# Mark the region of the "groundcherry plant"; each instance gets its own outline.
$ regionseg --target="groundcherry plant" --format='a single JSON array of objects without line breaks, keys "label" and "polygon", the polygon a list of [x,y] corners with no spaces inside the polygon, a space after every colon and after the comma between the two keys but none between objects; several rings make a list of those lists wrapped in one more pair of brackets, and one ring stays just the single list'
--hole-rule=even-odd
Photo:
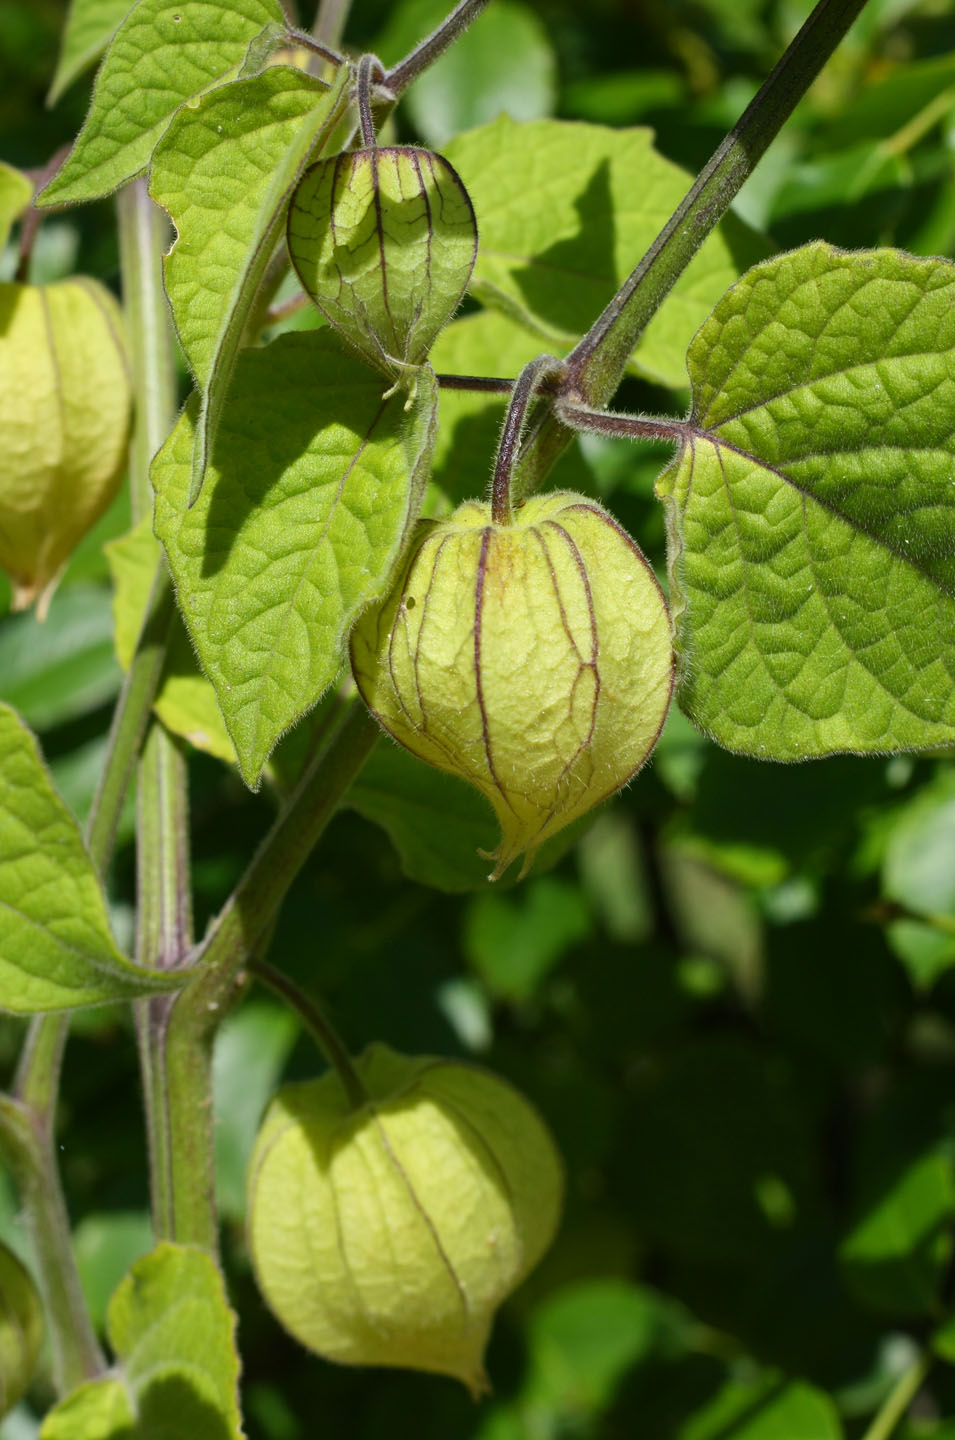
[{"label": "groundcherry plant", "polygon": [[[564,1173],[543,1116],[503,1078],[453,1059],[396,1053],[378,1033],[352,1058],[320,1009],[266,953],[287,891],[376,746],[390,747],[411,798],[434,766],[471,784],[493,808],[500,840],[485,856],[490,883],[545,866],[646,763],[673,702],[718,745],[767,762],[938,748],[955,743],[955,268],[888,249],[843,253],[821,240],[779,255],[729,211],[737,193],[862,9],[863,0],[822,0],[695,182],[655,151],[650,131],[502,117],[432,150],[393,142],[395,105],[482,13],[488,0],[465,0],[395,66],[348,50],[342,5],[322,5],[311,31],[297,30],[277,0],[73,0],[57,87],[102,55],[88,116],[73,146],[41,175],[0,169],[0,223],[19,236],[19,273],[0,289],[0,557],[18,605],[45,608],[72,550],[113,498],[128,465],[133,530],[109,546],[123,687],[85,836],[54,787],[33,735],[11,707],[0,706],[0,1008],[29,1019],[14,1085],[0,1100],[0,1140],[30,1228],[36,1275],[0,1250],[0,1405],[9,1410],[29,1387],[48,1335],[54,1401],[39,1429],[42,1440],[242,1435],[236,1329],[218,1261],[211,1132],[211,1055],[218,1025],[256,981],[272,988],[316,1039],[328,1068],[277,1093],[261,1124],[248,1176],[248,1245],[261,1296],[291,1336],[326,1360],[450,1374],[480,1396],[493,1313],[545,1253],[559,1225]],[[132,1266],[108,1304],[106,1356],[85,1305],[59,1180],[53,1125],[70,1012],[110,1001],[132,1006],[141,1060],[155,1247]],[[203,938],[193,937],[184,748],[189,743],[233,767],[246,786],[273,791],[278,816]],[[550,476],[580,432],[673,444],[673,459],[656,482],[670,543],[664,584],[608,509]],[[44,213],[116,195],[123,307],[95,281],[31,282],[31,249]],[[116,945],[103,887],[124,798],[136,773],[139,914],[133,955]],[[615,213],[613,274],[565,274],[549,252],[589,216],[579,198],[599,173]],[[631,415],[610,407],[626,375],[685,384],[692,392],[686,418]],[[508,403],[496,457],[448,450],[461,404]],[[886,1436],[924,1373],[920,1360],[870,1432]],[[173,332],[188,366],[192,390],[176,417]]]}]

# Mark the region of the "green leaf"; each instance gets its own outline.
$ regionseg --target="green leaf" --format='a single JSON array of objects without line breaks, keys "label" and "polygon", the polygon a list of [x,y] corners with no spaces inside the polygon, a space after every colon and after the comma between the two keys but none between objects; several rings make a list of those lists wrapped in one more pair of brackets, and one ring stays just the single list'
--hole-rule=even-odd
[{"label": "green leaf", "polygon": [[[471,195],[478,221],[480,248],[470,290],[482,303],[498,306],[557,346],[573,342],[586,331],[659,232],[688,189],[691,177],[654,151],[650,129],[619,130],[555,120],[518,124],[504,116],[491,124],[454,139],[444,150]],[[637,373],[673,386],[686,385],[684,358],[688,343],[722,292],[749,265],[766,253],[765,245],[735,217],[729,216],[705,243],[643,335],[630,362]]]},{"label": "green leaf", "polygon": [[552,1421],[545,1433],[561,1433],[569,1417],[597,1416],[611,1404],[631,1366],[647,1367],[662,1356],[672,1359],[686,1351],[691,1337],[692,1319],[681,1307],[653,1290],[618,1278],[596,1278],[561,1287],[535,1308],[528,1327],[530,1358],[528,1381],[516,1404],[523,1420],[536,1430],[535,1417],[543,1413]]},{"label": "green leaf", "polygon": [[[955,774],[945,769],[902,809],[888,837],[882,872],[882,887],[884,895],[927,919],[907,918],[891,923],[886,929],[891,945],[904,962],[915,985],[928,989],[941,974],[955,963],[955,876],[950,858],[955,851]],[[950,922],[949,930],[926,922],[933,914]]]},{"label": "green leaf", "polygon": [[815,1440],[841,1440],[844,1433],[835,1405],[828,1395],[806,1383],[789,1381],[785,1377],[766,1374],[752,1381],[729,1380],[710,1401],[706,1402],[678,1432],[677,1440],[742,1440]]},{"label": "green leaf", "polygon": [[235,1319],[228,1305],[221,1276],[212,1258],[195,1247],[165,1243],[134,1264],[110,1301],[107,1332],[121,1368],[121,1377],[88,1382],[49,1413],[39,1440],[163,1440],[167,1437],[201,1436],[203,1440],[243,1440],[237,1397],[239,1363],[234,1340]]},{"label": "green leaf", "polygon": [[27,175],[5,162],[0,161],[0,251],[5,246],[12,226],[30,204],[34,191],[34,185]]},{"label": "green leaf", "polygon": [[540,877],[523,886],[515,897],[505,897],[496,892],[479,895],[472,901],[465,918],[463,949],[493,995],[512,1001],[525,1000],[534,995],[543,980],[568,950],[591,933],[593,923],[589,908],[578,887],[555,877]]},{"label": "green leaf", "polygon": [[96,79],[89,115],[66,162],[40,196],[43,205],[83,202],[108,194],[144,169],[170,118],[180,105],[223,79],[243,62],[249,45],[266,25],[284,21],[279,0],[139,0],[116,32]]},{"label": "green leaf", "polygon": [[[556,97],[556,57],[545,25],[529,7],[513,0],[496,0],[438,61],[424,70],[403,100],[413,124],[426,142],[439,147],[460,131],[492,121],[502,112],[519,121],[533,120],[552,113]],[[425,35],[437,27],[449,12],[445,0],[408,0],[394,9],[376,50],[387,65],[398,62]]]},{"label": "green leaf", "polygon": [[145,1211],[94,1212],[84,1216],[73,1231],[72,1243],[78,1271],[91,1318],[98,1329],[104,1329],[110,1297],[133,1263],[152,1249],[155,1242],[151,1219]]},{"label": "green leaf", "polygon": [[120,23],[131,9],[136,0],[72,0],[62,38],[56,70],[47,98],[47,104],[52,106],[79,75],[102,54]]},{"label": "green leaf", "polygon": [[[488,889],[489,862],[486,856],[498,837],[492,810],[480,792],[459,778],[423,763],[399,745],[382,742],[376,746],[342,802],[386,831],[400,859],[403,872],[411,880],[448,893],[463,893]],[[544,843],[535,860],[535,874],[558,862],[590,822],[589,816]],[[517,871],[496,881],[495,890],[508,889],[518,881]]]},{"label": "green leaf", "polygon": [[99,708],[116,696],[122,677],[113,653],[111,617],[108,592],[101,586],[79,584],[60,589],[54,596],[45,622],[39,622],[32,613],[8,617],[0,634],[0,698],[18,710],[28,724],[38,730],[46,730]]},{"label": "green leaf", "polygon": [[292,67],[276,66],[259,75],[216,88],[178,112],[156,149],[150,173],[150,195],[169,212],[179,237],[164,262],[165,284],[183,349],[204,398],[196,434],[190,504],[198,493],[213,446],[216,429],[254,297],[280,235],[289,198],[311,154],[326,141],[340,119],[345,104],[348,69],[344,65],[332,90]]},{"label": "green leaf", "polygon": [[725,296],[694,341],[687,359],[695,392],[689,441],[659,482],[677,547],[672,563],[679,648],[683,655],[680,702],[691,720],[729,749],[767,759],[793,760],[843,751],[867,753],[942,745],[955,740],[955,328],[955,267],[890,251],[846,254],[817,243],[758,266]]},{"label": "green leaf", "polygon": [[190,511],[187,506],[196,406],[192,402],[154,462],[152,474],[157,493],[156,530],[166,549],[185,617],[202,666],[214,686],[245,779],[253,787],[278,737],[314,704],[341,669],[346,637],[360,609],[383,592],[419,505],[431,447],[436,397],[430,369],[421,370],[411,413],[405,413],[403,394],[383,400],[380,377],[345,352],[335,336],[323,331],[283,336],[268,347],[241,355],[220,424],[215,460],[199,500]]},{"label": "green leaf", "polygon": [[949,1091],[943,1077],[924,1072],[909,1072],[866,1119],[851,1159],[854,1222],[839,1247],[840,1265],[853,1294],[874,1312],[885,1315],[917,1317],[935,1315],[953,1252],[952,1221],[955,1216],[955,1179],[949,1142]]},{"label": "green leaf", "polygon": [[84,1006],[180,987],[183,978],[133,965],[119,953],[111,936],[104,896],[73,817],[57,795],[40,758],[34,738],[8,706],[0,704],[0,1009],[22,1014]]},{"label": "green leaf", "polygon": [[928,1151],[897,1171],[855,1224],[841,1246],[840,1257],[853,1291],[873,1309],[892,1314],[923,1314],[931,1311],[937,1302],[942,1279],[952,1256],[951,1222],[955,1211],[955,1182],[949,1157],[938,1151]]},{"label": "green leaf", "polygon": [[122,1381],[111,1376],[105,1379],[86,1382],[65,1398],[48,1413],[40,1430],[39,1440],[139,1440],[131,1399]]},{"label": "green leaf", "polygon": [[[190,744],[231,764],[235,763],[235,752],[222,718],[213,688],[201,671],[183,624],[175,624],[169,640],[164,668],[153,706],[155,713],[171,732],[188,740]],[[124,670],[128,668],[132,660],[161,549],[152,531],[152,517],[147,515],[126,535],[104,546],[115,585],[113,602],[116,654]]]}]

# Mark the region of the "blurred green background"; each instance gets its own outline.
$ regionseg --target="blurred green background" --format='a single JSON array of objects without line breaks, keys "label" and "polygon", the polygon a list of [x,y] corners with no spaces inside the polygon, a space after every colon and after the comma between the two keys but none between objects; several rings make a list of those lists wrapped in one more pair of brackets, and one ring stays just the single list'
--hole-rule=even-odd
[{"label": "blurred green background", "polygon": [[[477,1407],[450,1380],[333,1368],[305,1354],[283,1334],[255,1294],[243,1234],[243,1168],[264,1103],[280,1079],[315,1073],[315,1051],[278,1004],[255,992],[224,1026],[218,1051],[217,1135],[225,1259],[239,1319],[250,1440],[585,1440],[858,1440],[898,1377],[926,1345],[939,1356],[901,1440],[955,1438],[955,1326],[952,1235],[955,1218],[955,764],[947,758],[834,759],[797,767],[761,766],[720,752],[674,712],[650,767],[553,868],[507,890],[486,887],[472,859],[473,806],[436,777],[431,845],[403,827],[388,752],[380,747],[354,798],[293,888],[271,958],[325,1000],[354,1049],[377,1037],[404,1051],[470,1056],[512,1078],[547,1116],[568,1165],[566,1221],[551,1255],[499,1317],[488,1361],[495,1395]],[[661,152],[690,169],[705,162],[811,7],[800,0],[496,0],[459,50],[421,82],[398,111],[398,133],[435,144],[498,113],[653,126]],[[955,255],[955,15],[949,0],[874,0],[739,199],[738,211],[782,249],[819,236],[849,248],[891,243],[921,254]],[[84,1279],[97,1317],[128,1263],[151,1244],[135,1047],[128,1015],[107,1009],[78,1015],[66,1061],[60,1151]],[[80,816],[89,804],[120,673],[112,652],[109,580],[101,545],[129,525],[120,500],[79,549],[43,628],[28,616],[0,620],[0,692],[38,731],[58,785]],[[4,0],[0,8],[0,155],[16,166],[40,166],[77,131],[89,97],[88,76],[45,109],[65,7],[59,0]],[[275,806],[214,759],[196,754],[190,766],[198,933],[238,877]],[[660,570],[664,565],[663,519],[651,489],[668,450],[587,439],[574,476],[615,510]],[[110,202],[48,219],[35,254],[37,280],[79,270],[119,283]],[[443,14],[434,0],[355,0],[347,42],[394,59]],[[110,880],[116,934],[129,941],[135,896],[130,810]],[[620,407],[681,412],[687,397],[628,380]],[[0,1237],[29,1254],[14,1192],[0,1173]],[[34,1406],[24,1404],[0,1426],[2,1440],[35,1436]],[[0,1061],[13,1065],[23,1025],[0,1020]],[[471,435],[467,464],[489,470]],[[39,1412],[50,1396],[41,1379],[32,1396]],[[0,259],[0,278],[11,279],[16,258]]]}]

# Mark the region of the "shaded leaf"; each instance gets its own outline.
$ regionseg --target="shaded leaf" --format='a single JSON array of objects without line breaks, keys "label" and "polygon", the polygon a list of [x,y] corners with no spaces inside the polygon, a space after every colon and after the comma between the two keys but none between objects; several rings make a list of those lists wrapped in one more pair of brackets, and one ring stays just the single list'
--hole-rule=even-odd
[{"label": "shaded leaf", "polygon": [[187,509],[196,405],[191,403],[153,464],[157,532],[166,549],[182,609],[201,662],[214,687],[246,781],[254,786],[278,737],[314,704],[341,669],[346,636],[359,610],[384,590],[409,528],[416,518],[431,446],[436,399],[430,371],[422,370],[411,415],[405,412],[403,395],[382,399],[380,377],[345,352],[335,336],[323,331],[282,336],[270,346],[241,355],[225,407],[210,476],[195,507]]},{"label": "shaded leaf", "polygon": [[[644,253],[688,189],[691,177],[655,151],[650,129],[619,130],[554,120],[518,124],[503,116],[495,122],[450,141],[445,151],[470,193],[478,219],[480,250],[470,290],[482,303],[497,306],[557,345],[573,342],[585,332]],[[631,363],[636,372],[671,386],[686,385],[684,356],[688,343],[721,293],[751,263],[765,254],[765,245],[737,219],[730,215],[704,244],[640,339]]]},{"label": "shaded leaf", "polygon": [[513,898],[491,893],[477,896],[466,913],[463,944],[468,958],[494,995],[511,1000],[528,999],[564,954],[592,931],[592,916],[577,886],[553,877],[542,877],[524,885]]},{"label": "shaded leaf", "polygon": [[[188,740],[190,744],[231,764],[235,762],[235,751],[226,729],[213,687],[201,671],[183,624],[177,622],[170,637],[162,675],[153,705],[154,711],[170,731]],[[116,653],[122,667],[128,669],[134,653],[161,548],[152,531],[152,517],[147,514],[133,530],[105,547],[115,586],[113,601]]]},{"label": "shaded leaf", "polygon": [[[452,894],[488,889],[490,863],[486,857],[498,833],[492,810],[478,790],[458,778],[426,764],[397,744],[378,743],[342,802],[385,830],[400,857],[403,873],[414,881]],[[544,843],[534,860],[536,875],[556,864],[590,824],[590,814]],[[508,889],[519,881],[516,871],[495,881],[495,890]]]},{"label": "shaded leaf", "polygon": [[133,1263],[152,1249],[155,1243],[152,1223],[146,1211],[103,1211],[85,1215],[74,1229],[72,1241],[78,1271],[91,1318],[98,1329],[104,1329],[110,1297]]},{"label": "shaded leaf", "polygon": [[937,745],[955,740],[955,365],[955,268],[943,261],[922,261],[891,251],[845,254],[818,243],[758,266],[724,297],[691,346],[688,361],[694,385],[691,439],[659,483],[678,545],[673,564],[679,647],[684,658],[680,702],[693,721],[727,748],[766,759],[793,760],[840,751],[873,752]]},{"label": "shaded leaf", "polygon": [[177,240],[163,262],[165,283],[180,340],[203,397],[196,435],[190,503],[198,493],[212,449],[217,426],[255,294],[280,235],[289,198],[311,154],[331,135],[344,109],[348,69],[344,65],[332,90],[293,67],[276,66],[257,76],[219,87],[179,110],[156,149],[150,173],[150,195],[167,210],[177,230]]},{"label": "shaded leaf", "polygon": [[824,1392],[803,1382],[788,1381],[785,1377],[768,1374],[751,1381],[729,1380],[711,1401],[703,1405],[678,1432],[677,1440],[764,1440],[832,1440],[840,1440],[844,1433],[835,1404]]},{"label": "shaded leaf", "polygon": [[96,79],[89,115],[66,162],[41,194],[42,205],[87,201],[105,195],[146,168],[152,152],[171,116],[182,103],[218,82],[243,62],[249,45],[266,25],[284,21],[280,0],[139,0],[115,33]]},{"label": "shaded leaf", "polygon": [[32,613],[9,617],[0,633],[0,697],[18,710],[29,726],[42,731],[96,709],[116,696],[122,677],[113,652],[112,625],[108,592],[103,587],[80,584],[56,592],[45,622],[39,623]]},{"label": "shaded leaf", "polygon": [[132,964],[117,951],[111,935],[104,896],[73,817],[57,795],[40,758],[34,738],[8,706],[0,704],[0,1008],[22,1014],[84,1006],[176,988],[183,982],[168,972],[151,971]]},{"label": "shaded leaf", "polygon": [[47,105],[54,105],[73,81],[98,59],[108,44],[118,26],[132,8],[136,0],[72,0],[62,36],[57,65],[47,98]]},{"label": "shaded leaf", "polygon": [[[886,929],[889,942],[903,961],[916,986],[930,987],[940,974],[955,964],[955,873],[950,859],[955,851],[955,774],[945,769],[934,781],[923,787],[898,815],[887,840],[882,872],[883,894],[915,913],[913,917],[891,922]],[[943,925],[926,923],[931,916],[941,917]],[[945,920],[951,928],[943,928]]]}]

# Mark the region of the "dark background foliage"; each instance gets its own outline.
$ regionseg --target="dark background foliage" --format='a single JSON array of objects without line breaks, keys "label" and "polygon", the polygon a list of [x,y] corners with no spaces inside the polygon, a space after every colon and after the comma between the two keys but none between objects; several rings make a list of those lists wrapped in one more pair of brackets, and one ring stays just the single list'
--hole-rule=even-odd
[{"label": "dark background foliage", "polygon": [[[254,992],[222,1031],[217,1108],[224,1253],[240,1323],[248,1429],[253,1440],[307,1440],[318,1433],[355,1440],[612,1440],[783,1440],[856,1437],[919,1348],[934,1343],[941,1356],[905,1430],[905,1439],[955,1437],[952,1229],[955,1207],[955,768],[948,757],[837,758],[800,767],[761,766],[721,752],[674,713],[651,766],[555,869],[512,888],[452,897],[408,880],[385,831],[348,810],[296,883],[273,944],[272,959],[324,998],[355,1049],[378,1037],[405,1051],[468,1055],[514,1079],[547,1115],[567,1163],[565,1226],[551,1255],[499,1318],[488,1360],[496,1395],[478,1408],[450,1380],[330,1368],[287,1340],[255,1294],[243,1234],[243,1166],[262,1107],[280,1077],[315,1073],[316,1053],[274,1001]],[[482,102],[528,114],[654,126],[661,151],[691,169],[706,159],[810,8],[803,0],[589,0],[494,0],[509,41],[474,49],[451,99],[427,86],[397,116],[398,133],[430,140],[488,117]],[[820,236],[849,248],[891,243],[921,254],[955,255],[955,16],[946,0],[874,0],[741,198],[739,210],[781,249]],[[97,1316],[129,1260],[148,1246],[147,1189],[133,1035],[125,1013],[106,1009],[77,1016],[65,1071],[61,1157],[85,1278]],[[44,628],[21,616],[0,621],[0,692],[38,731],[58,784],[81,816],[89,803],[120,673],[112,654],[109,583],[100,545],[129,523],[119,500],[76,555]],[[65,6],[58,0],[6,0],[0,8],[0,132],[5,160],[39,166],[78,129],[89,85],[78,81],[53,111],[43,108]],[[200,930],[240,873],[275,803],[199,754],[191,767],[197,919]],[[651,486],[667,452],[589,440],[582,453],[590,483],[662,568],[664,526]],[[118,283],[111,205],[106,202],[48,220],[36,255],[38,280],[77,268]],[[441,15],[432,0],[356,0],[348,41],[390,57]],[[129,939],[135,869],[128,817],[111,880],[116,932]],[[686,398],[629,381],[625,407],[681,410]],[[0,1231],[24,1250],[15,1194],[0,1173]],[[2,1440],[24,1440],[36,1432],[26,1405],[0,1427]],[[0,1021],[0,1059],[12,1065],[23,1026]]]}]

